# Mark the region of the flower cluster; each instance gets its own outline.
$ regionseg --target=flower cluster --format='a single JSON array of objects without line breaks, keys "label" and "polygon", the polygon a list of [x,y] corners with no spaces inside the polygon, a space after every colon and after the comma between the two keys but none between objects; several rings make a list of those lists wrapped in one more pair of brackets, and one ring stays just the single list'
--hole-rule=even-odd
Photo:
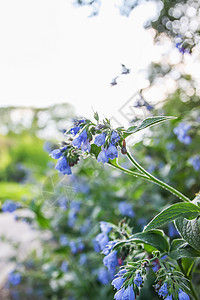
[{"label": "flower cluster", "polygon": [[191,143],[191,138],[188,134],[188,132],[191,128],[192,127],[188,124],[184,122],[180,122],[178,126],[173,129],[175,130],[173,130],[175,134],[176,134],[179,141],[187,145]]},{"label": "flower cluster", "polygon": [[[164,298],[166,300],[173,300],[173,298],[172,294],[169,294],[169,288],[167,282],[164,282],[161,287],[160,284],[157,284],[155,287],[155,288],[157,291],[159,296]],[[180,288],[178,291],[178,299],[181,300],[190,300],[190,297]]]},{"label": "flower cluster", "polygon": [[200,169],[200,156],[199,155],[195,155],[195,156],[189,158],[188,163],[193,166],[193,168],[196,170],[194,171],[199,171]]},{"label": "flower cluster", "polygon": [[20,207],[20,205],[16,203],[11,200],[7,200],[3,203],[2,208],[2,210],[3,212],[7,212],[11,213],[15,211],[16,209]]},{"label": "flower cluster", "polygon": [[[88,154],[89,153],[96,156],[98,162],[106,163],[109,162],[109,159],[113,160],[113,159],[118,157],[118,153],[117,146],[121,144],[122,140],[121,129],[119,128],[115,130],[111,129],[109,120],[105,119],[101,125],[99,122],[98,115],[94,114],[97,121],[97,126],[89,120],[75,120],[74,127],[64,134],[68,135],[69,134],[73,136],[73,140],[71,137],[68,142],[64,142],[60,149],[54,149],[50,154],[54,159],[58,159],[55,169],[64,174],[71,175],[71,167],[78,162],[79,158],[82,153]],[[96,148],[94,152],[94,147]]]}]

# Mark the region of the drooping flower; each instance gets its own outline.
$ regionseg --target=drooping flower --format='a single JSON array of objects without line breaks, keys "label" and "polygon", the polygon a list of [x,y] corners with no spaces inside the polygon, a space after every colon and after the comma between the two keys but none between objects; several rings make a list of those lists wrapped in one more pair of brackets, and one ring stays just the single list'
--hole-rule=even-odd
[{"label": "drooping flower", "polygon": [[118,206],[120,212],[123,216],[134,217],[135,215],[134,211],[133,210],[132,204],[125,201],[121,201]]},{"label": "drooping flower", "polygon": [[106,152],[108,158],[112,159],[111,160],[118,157],[118,153],[117,149],[114,145],[110,144]]},{"label": "drooping flower", "polygon": [[74,254],[77,253],[78,250],[76,245],[75,241],[70,241],[69,245],[72,253]]},{"label": "drooping flower", "polygon": [[180,288],[178,294],[179,300],[190,300],[190,297],[181,289]]},{"label": "drooping flower", "polygon": [[89,153],[91,149],[91,147],[90,143],[88,139],[87,139],[82,143],[81,150],[84,152],[88,152]]},{"label": "drooping flower", "polygon": [[117,251],[115,250],[111,252],[106,256],[104,257],[103,261],[104,265],[108,268],[108,271],[112,274],[114,274],[116,270],[116,268],[118,265]]},{"label": "drooping flower", "polygon": [[112,250],[114,246],[116,243],[116,241],[109,241],[105,247],[104,247],[103,251],[102,251],[104,255],[108,255]]},{"label": "drooping flower", "polygon": [[11,272],[8,277],[8,281],[14,286],[18,285],[19,283],[20,285],[21,279],[21,274],[17,272]]},{"label": "drooping flower", "polygon": [[59,239],[61,245],[63,246],[67,246],[69,242],[66,236],[65,235],[61,235]]},{"label": "drooping flower", "polygon": [[104,132],[100,134],[95,137],[94,144],[95,144],[99,147],[103,145],[104,145],[106,136],[106,133]]},{"label": "drooping flower", "polygon": [[121,289],[116,293],[115,292],[114,299],[117,300],[122,300],[123,298],[123,296],[125,289],[124,287]]},{"label": "drooping flower", "polygon": [[60,268],[63,273],[64,271],[64,273],[68,271],[68,262],[67,261],[63,261]]},{"label": "drooping flower", "polygon": [[133,289],[133,285],[129,285],[125,290],[123,294],[123,298],[121,299],[126,300],[131,300],[135,299],[135,294]]},{"label": "drooping flower", "polygon": [[109,158],[105,149],[103,149],[98,155],[97,160],[98,162],[107,163],[109,159]]},{"label": "drooping flower", "polygon": [[113,145],[119,141],[120,139],[120,137],[116,131],[113,131],[111,135],[111,144]]},{"label": "drooping flower", "polygon": [[7,200],[3,203],[2,207],[2,211],[5,212],[9,212],[11,213],[15,211],[19,206],[20,205],[16,203],[11,200]]},{"label": "drooping flower", "polygon": [[170,295],[169,295],[164,299],[167,300],[172,300],[172,294]]},{"label": "drooping flower", "polygon": [[60,149],[53,149],[55,150],[51,151],[50,156],[55,159],[59,159],[62,155],[62,153]]},{"label": "drooping flower", "polygon": [[102,250],[105,248],[109,241],[109,239],[107,235],[108,234],[103,233],[99,233],[96,238],[97,243],[98,242],[101,249]]},{"label": "drooping flower", "polygon": [[141,276],[140,272],[137,272],[135,278],[134,277],[134,282],[139,288],[142,284],[143,282],[143,280]]},{"label": "drooping flower", "polygon": [[159,297],[160,296],[163,296],[164,297],[168,295],[168,290],[166,281],[160,288],[158,292]]},{"label": "drooping flower", "polygon": [[102,221],[101,220],[100,225],[101,231],[107,234],[112,230],[112,228],[108,222]]},{"label": "drooping flower", "polygon": [[119,290],[122,286],[125,280],[126,279],[121,276],[118,277],[114,279],[113,280],[111,283],[111,285],[113,285],[115,289]]},{"label": "drooping flower", "polygon": [[78,126],[71,128],[71,130],[70,131],[73,136],[75,136],[77,134],[81,127],[79,126]]},{"label": "drooping flower", "polygon": [[55,167],[55,169],[64,174],[65,176],[65,174],[70,175],[71,173],[71,169],[67,161],[66,157],[62,156],[63,157],[59,158],[57,163]]},{"label": "drooping flower", "polygon": [[101,267],[98,271],[97,277],[99,282],[103,284],[104,285],[108,284],[110,281],[110,275],[107,269],[103,267]]},{"label": "drooping flower", "polygon": [[87,132],[84,128],[83,132],[80,133],[78,137],[73,140],[72,145],[75,147],[80,148],[83,142],[84,143],[87,139]]}]

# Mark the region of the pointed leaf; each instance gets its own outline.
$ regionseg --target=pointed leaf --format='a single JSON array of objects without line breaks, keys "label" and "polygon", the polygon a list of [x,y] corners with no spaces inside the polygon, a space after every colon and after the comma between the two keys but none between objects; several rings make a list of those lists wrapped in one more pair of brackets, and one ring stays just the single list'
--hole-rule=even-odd
[{"label": "pointed leaf", "polygon": [[173,240],[170,250],[170,252],[169,254],[171,258],[177,260],[184,257],[187,258],[191,258],[198,257],[200,256],[200,252],[196,250],[187,243],[186,242],[185,240],[181,239],[177,239]]},{"label": "pointed leaf", "polygon": [[188,220],[184,218],[178,218],[176,222],[176,226],[180,234],[184,240],[188,242],[188,244],[189,244],[198,251],[200,251],[200,219],[198,218],[197,218],[193,220]]},{"label": "pointed leaf", "polygon": [[193,218],[200,214],[200,207],[192,203],[177,203],[175,204],[170,206],[162,211],[151,220],[149,224],[144,228],[144,231],[148,231],[148,230],[160,227],[168,223],[181,217],[186,217]]}]

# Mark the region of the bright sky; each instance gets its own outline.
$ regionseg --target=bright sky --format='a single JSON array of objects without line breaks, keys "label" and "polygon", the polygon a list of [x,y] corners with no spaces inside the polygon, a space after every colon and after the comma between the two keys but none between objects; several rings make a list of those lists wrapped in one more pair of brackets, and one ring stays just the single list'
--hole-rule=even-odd
[{"label": "bright sky", "polygon": [[[146,84],[141,79],[142,75],[136,73],[145,69],[155,55],[152,36],[142,26],[145,20],[156,13],[155,5],[151,3],[136,8],[128,19],[120,15],[118,9],[114,8],[114,1],[103,0],[100,15],[92,18],[88,18],[88,9],[73,8],[70,0],[7,0],[0,2],[0,39],[1,43],[0,52],[0,106],[11,105],[17,106],[22,105],[46,106],[56,103],[67,102],[74,105],[78,114],[86,116],[92,116],[92,107],[110,118],[128,99],[128,98]],[[113,77],[117,76],[121,70],[120,62],[126,65],[131,69],[131,74],[120,78],[117,86],[111,87],[110,83]]]}]

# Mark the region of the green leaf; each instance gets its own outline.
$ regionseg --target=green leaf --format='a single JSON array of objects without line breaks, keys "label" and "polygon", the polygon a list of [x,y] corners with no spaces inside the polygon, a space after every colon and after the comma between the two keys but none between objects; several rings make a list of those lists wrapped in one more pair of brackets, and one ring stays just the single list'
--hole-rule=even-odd
[{"label": "green leaf", "polygon": [[153,117],[150,117],[142,121],[142,123],[138,126],[132,126],[127,129],[125,133],[126,136],[144,129],[157,124],[161,122],[169,120],[176,119],[176,117],[168,116],[157,116]]},{"label": "green leaf", "polygon": [[193,269],[196,261],[196,258],[186,258],[184,257],[180,260],[182,260],[182,265],[185,271],[186,276],[189,277],[191,276],[192,272]]},{"label": "green leaf", "polygon": [[139,233],[134,234],[131,238],[125,241],[122,241],[118,243],[114,246],[114,250],[115,249],[126,244],[130,244],[134,243],[145,244],[149,245],[157,249],[162,252],[167,252],[169,248],[169,245],[165,235],[164,236],[164,232],[161,230],[151,230],[151,231]]},{"label": "green leaf", "polygon": [[91,147],[90,154],[93,154],[97,159],[97,157],[101,150],[101,147],[96,146],[98,145],[92,144]]},{"label": "green leaf", "polygon": [[170,206],[162,211],[151,220],[149,224],[144,228],[144,231],[148,231],[148,230],[160,227],[168,223],[181,217],[195,218],[199,213],[200,215],[200,207],[192,203],[177,203],[175,204]]},{"label": "green leaf", "polygon": [[200,252],[196,250],[187,243],[186,242],[185,240],[181,239],[176,239],[172,242],[169,254],[171,258],[177,260],[184,257],[187,258],[191,258],[198,257],[200,256]]},{"label": "green leaf", "polygon": [[184,240],[188,242],[189,246],[190,245],[198,251],[200,251],[200,219],[197,218],[193,220],[188,220],[184,218],[180,218],[176,220],[176,226],[181,236]]}]

